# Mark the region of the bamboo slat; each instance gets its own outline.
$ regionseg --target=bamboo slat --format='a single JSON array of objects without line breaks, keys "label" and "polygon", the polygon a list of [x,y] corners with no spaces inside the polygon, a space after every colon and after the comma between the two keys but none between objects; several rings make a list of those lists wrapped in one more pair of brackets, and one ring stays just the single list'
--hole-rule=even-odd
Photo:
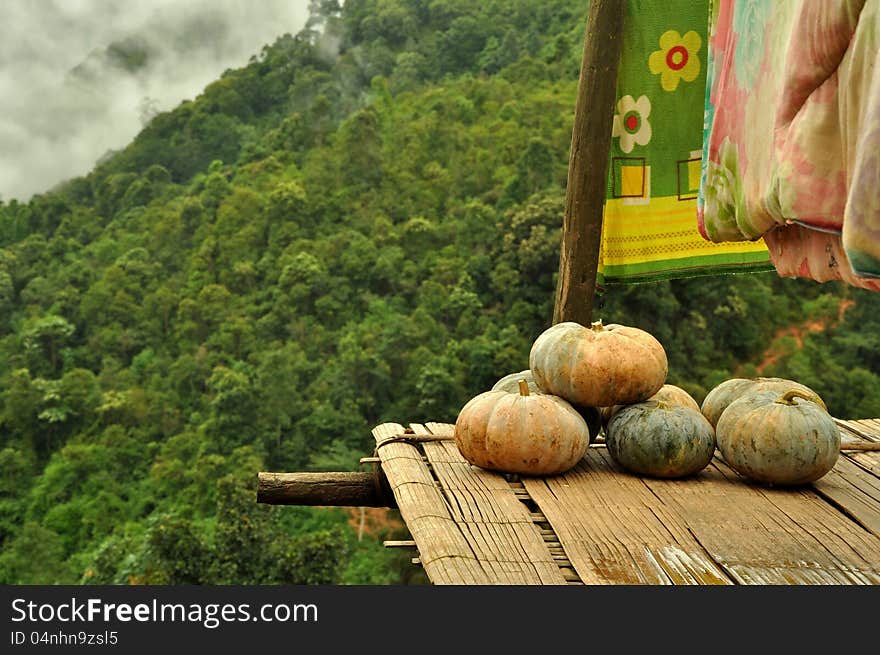
[{"label": "bamboo slat", "polygon": [[[880,422],[876,419],[864,419],[860,421],[846,421],[835,419],[841,430],[842,441],[870,441],[876,443],[880,442]],[[873,452],[845,451],[841,454],[859,466],[863,470],[875,476],[880,478],[880,453]]]},{"label": "bamboo slat", "polygon": [[842,455],[833,470],[812,484],[815,490],[864,528],[876,536],[880,537],[880,472],[880,465],[868,469],[862,462],[870,458],[874,458],[874,464],[880,463],[880,453],[868,455],[864,454],[857,459]]},{"label": "bamboo slat", "polygon": [[862,440],[874,442],[880,441],[880,422],[873,419],[865,420],[847,420],[833,419],[841,431],[841,436],[843,441],[858,441]]},{"label": "bamboo slat", "polygon": [[523,478],[523,482],[556,533],[575,570],[586,584],[732,584],[730,580],[690,535],[682,521],[656,507],[656,498],[637,477],[620,474],[612,467],[604,449],[592,449],[576,467],[563,475],[544,478]]},{"label": "bamboo slat", "polygon": [[[713,466],[714,486],[723,492],[723,501],[711,503],[711,509],[704,508],[705,501],[680,505],[683,512],[721,513],[724,507],[737,508],[750,523],[761,526],[762,530],[731,530],[732,534],[725,534],[726,530],[703,523],[693,528],[696,534],[717,559],[724,559],[726,567],[743,577],[781,584],[880,584],[880,539],[823,499],[811,485],[798,488],[774,488],[747,482],[717,459]],[[679,497],[685,498],[693,494],[681,493]]]},{"label": "bamboo slat", "polygon": [[[418,546],[421,562],[431,581],[440,584],[489,584],[491,581],[453,519],[442,493],[438,490],[418,448],[410,444],[398,442],[385,445],[378,449],[378,455],[382,461],[382,467],[397,501],[402,517]],[[404,433],[403,425],[393,423],[385,423],[375,427],[372,432],[377,444],[387,438]]]},{"label": "bamboo slat", "polygon": [[[454,442],[449,441],[425,442],[423,447],[434,473],[441,485],[454,518],[464,528],[463,532],[479,560],[501,572],[506,582],[512,584],[566,584],[566,580],[544,541],[539,530],[529,517],[529,512],[502,476],[470,465],[460,454]],[[416,434],[430,434],[452,436],[454,427],[449,424],[431,423],[427,427],[417,424],[410,425]]]},{"label": "bamboo slat", "polygon": [[[847,517],[810,489],[769,489],[750,484],[718,461],[694,478],[679,481],[642,478],[620,471],[603,451],[592,451],[573,471],[554,479],[525,479],[524,484],[548,518],[580,577],[589,584],[685,584],[734,581],[740,584],[880,584],[880,542],[877,535]],[[866,517],[870,509],[861,509]]]},{"label": "bamboo slat", "polygon": [[876,418],[869,419],[860,419],[847,421],[848,424],[858,426],[864,429],[867,434],[869,439],[876,441],[880,441],[880,419]]},{"label": "bamboo slat", "polygon": [[[591,448],[578,466],[563,475],[539,478],[505,476],[472,466],[463,459],[453,441],[392,442],[378,448],[378,455],[429,578],[436,584],[873,584],[880,582],[880,452],[843,451],[834,469],[812,485],[796,488],[774,488],[745,480],[718,457],[702,473],[683,480],[663,480],[634,476],[619,469],[604,448]],[[880,441],[880,421],[873,418],[848,421],[837,420],[843,440]],[[454,425],[428,422],[409,426],[415,436],[452,436]],[[385,424],[373,430],[377,443],[404,430],[399,424]]]}]

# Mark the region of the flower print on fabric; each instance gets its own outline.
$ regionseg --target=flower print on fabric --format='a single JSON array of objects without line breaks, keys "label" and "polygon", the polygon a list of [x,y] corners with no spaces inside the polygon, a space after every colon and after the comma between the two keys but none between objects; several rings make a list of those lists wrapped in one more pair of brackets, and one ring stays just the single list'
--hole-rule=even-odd
[{"label": "flower print on fabric", "polygon": [[620,98],[617,104],[617,112],[613,119],[612,138],[619,138],[619,148],[625,153],[630,153],[636,145],[645,146],[650,142],[652,135],[652,130],[649,120],[652,105],[646,95],[642,95],[635,101],[631,95],[627,95]]},{"label": "flower print on fabric", "polygon": [[717,242],[742,240],[742,233],[737,223],[738,214],[743,216],[745,200],[738,168],[738,153],[735,144],[725,138],[720,148],[717,162],[709,160],[705,168],[704,198],[703,211],[706,216],[712,217],[712,221],[705,221],[702,226],[711,241]]},{"label": "flower print on fabric", "polygon": [[669,30],[662,34],[659,40],[660,49],[651,53],[648,59],[649,70],[654,74],[661,76],[661,86],[666,91],[671,92],[676,90],[680,81],[691,82],[697,79],[701,69],[701,65],[698,53],[702,45],[702,39],[696,31],[688,31],[682,36],[676,30]]}]

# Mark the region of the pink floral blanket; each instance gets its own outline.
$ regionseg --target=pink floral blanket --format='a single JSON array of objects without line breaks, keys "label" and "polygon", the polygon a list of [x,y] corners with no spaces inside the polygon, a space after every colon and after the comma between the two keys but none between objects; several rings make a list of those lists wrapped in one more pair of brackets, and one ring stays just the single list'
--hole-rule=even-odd
[{"label": "pink floral blanket", "polygon": [[701,185],[698,200],[698,226],[703,238],[713,242],[756,240],[763,237],[779,275],[824,281],[838,279],[855,286],[880,290],[880,0],[715,0],[711,9],[706,111]]}]

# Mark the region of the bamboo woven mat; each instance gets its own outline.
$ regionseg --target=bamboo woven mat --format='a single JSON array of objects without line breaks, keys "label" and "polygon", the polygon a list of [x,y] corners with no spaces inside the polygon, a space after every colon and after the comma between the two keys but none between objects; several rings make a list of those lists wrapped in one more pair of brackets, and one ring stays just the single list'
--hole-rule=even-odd
[{"label": "bamboo woven mat", "polygon": [[[772,488],[747,481],[725,465],[718,455],[700,474],[683,480],[660,480],[636,476],[623,471],[611,459],[602,444],[593,444],[579,465],[561,476],[531,477],[493,473],[468,464],[460,455],[452,438],[454,425],[446,423],[409,424],[385,423],[374,428],[378,457],[418,552],[417,559],[433,584],[581,585],[628,584],[736,584],[747,585],[880,584],[880,452],[843,451],[834,469],[814,484],[796,488]],[[880,441],[880,419],[838,421],[844,442],[854,439]]]}]

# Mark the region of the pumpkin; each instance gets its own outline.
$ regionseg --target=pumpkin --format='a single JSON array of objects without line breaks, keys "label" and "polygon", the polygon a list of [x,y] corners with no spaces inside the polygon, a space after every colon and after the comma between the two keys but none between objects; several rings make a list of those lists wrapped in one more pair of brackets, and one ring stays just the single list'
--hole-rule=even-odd
[{"label": "pumpkin", "polygon": [[[691,408],[700,411],[700,406],[692,396],[685,390],[677,386],[669,384],[664,384],[658,392],[651,396],[648,400],[655,400]],[[607,426],[610,419],[626,405],[617,405],[609,407],[604,407],[600,409],[600,413],[603,426]]]},{"label": "pumpkin", "polygon": [[527,369],[522,371],[504,376],[494,384],[491,390],[496,391],[501,390],[510,393],[519,393],[519,380],[525,380],[529,388],[530,393],[541,393],[530,370]]},{"label": "pumpkin", "polygon": [[588,328],[574,322],[561,322],[545,330],[534,342],[530,351],[529,365],[538,386],[543,392],[559,396],[577,405],[596,407],[635,403],[647,399],[661,388],[666,380],[668,365],[666,354],[661,344],[649,333],[640,329],[616,324],[603,325],[599,320]]},{"label": "pumpkin", "polygon": [[586,423],[579,413],[565,400],[556,396],[544,394],[531,394],[527,382],[521,380],[517,394],[499,390],[481,393],[467,402],[457,417],[454,430],[455,443],[463,457],[472,464],[490,470],[531,475],[550,475],[564,472],[574,466],[585,454],[589,446],[590,434]]},{"label": "pumpkin", "polygon": [[717,444],[726,463],[743,476],[762,482],[781,485],[796,485],[815,481],[832,469],[839,457],[840,431],[830,415],[817,401],[815,394],[803,392],[800,388],[792,388],[783,393],[767,389],[750,391],[730,404],[720,417],[716,429]]},{"label": "pumpkin", "polygon": [[692,396],[682,388],[675,385],[668,384],[664,384],[658,392],[653,395],[650,399],[666,402],[669,404],[678,405],[700,411],[700,406]]},{"label": "pumpkin", "polygon": [[611,458],[625,469],[633,473],[663,478],[677,478],[695,474],[707,466],[713,457],[715,446],[715,436],[713,428],[698,409],[658,400],[648,400],[621,408],[612,418],[606,429],[606,445]]},{"label": "pumpkin", "polygon": [[[531,370],[527,369],[517,373],[510,374],[501,378],[493,385],[492,390],[501,390],[513,393],[518,392],[519,386],[518,387],[519,380],[525,380],[529,388],[530,393],[541,393],[533,377]],[[598,436],[599,432],[603,425],[599,409],[600,408],[577,405],[571,405],[578,411],[587,423],[590,433],[590,439],[591,443]]]},{"label": "pumpkin", "polygon": [[755,390],[785,391],[793,389],[799,389],[814,396],[815,400],[822,408],[827,410],[825,403],[811,388],[793,381],[781,378],[769,377],[759,377],[755,378],[735,378],[724,381],[715,387],[706,395],[701,406],[701,410],[713,426],[717,426],[717,422],[724,411],[730,404],[748,391]]}]

